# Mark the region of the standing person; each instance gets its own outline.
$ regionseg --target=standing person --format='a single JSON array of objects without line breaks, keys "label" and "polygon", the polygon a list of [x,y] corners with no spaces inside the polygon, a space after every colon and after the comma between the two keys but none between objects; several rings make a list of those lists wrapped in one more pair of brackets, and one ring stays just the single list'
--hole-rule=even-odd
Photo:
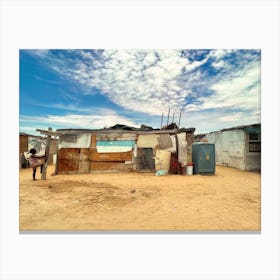
[{"label": "standing person", "polygon": [[45,156],[36,155],[36,149],[32,149],[28,152],[32,155],[29,157],[29,161],[31,168],[32,166],[33,172],[33,180],[36,180],[36,171],[38,166],[40,166],[40,171],[42,174],[43,165],[41,161],[41,159],[45,157]]}]

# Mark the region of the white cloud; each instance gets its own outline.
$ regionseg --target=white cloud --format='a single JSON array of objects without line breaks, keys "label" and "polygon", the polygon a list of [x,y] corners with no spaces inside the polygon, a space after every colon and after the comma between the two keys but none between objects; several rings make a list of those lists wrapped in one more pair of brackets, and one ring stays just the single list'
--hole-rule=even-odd
[{"label": "white cloud", "polygon": [[43,58],[47,57],[49,54],[49,50],[47,49],[32,49],[28,50],[24,50],[27,52],[32,55],[33,55]]},{"label": "white cloud", "polygon": [[237,112],[239,113],[231,114],[223,116],[222,116],[218,119],[223,122],[233,122],[238,121],[242,118],[243,114],[241,112]]},{"label": "white cloud", "polygon": [[190,104],[185,108],[189,111],[194,111],[210,109],[227,108],[244,109],[248,109],[258,111],[260,110],[260,66],[259,62],[254,62],[249,64],[248,64],[246,68],[232,73],[231,76],[219,81],[211,86],[210,89],[215,93],[208,97],[202,97],[198,98],[198,104]]},{"label": "white cloud", "polygon": [[[41,53],[41,57],[49,56],[48,64],[61,75],[75,81],[79,84],[90,88],[95,87],[111,101],[125,109],[137,112],[142,112],[152,116],[161,116],[162,111],[166,114],[169,108],[177,115],[182,107],[187,110],[186,119],[182,118],[181,125],[188,126],[201,127],[201,130],[209,126],[209,119],[213,121],[213,127],[221,128],[227,125],[231,126],[260,121],[260,58],[259,53],[234,50],[212,50],[208,53],[202,50],[188,53],[183,57],[180,50],[105,50],[98,54],[81,50],[73,50],[73,56],[61,54]],[[137,126],[135,122],[111,112],[95,111],[90,108],[81,108],[71,105],[55,104],[55,108],[67,110],[73,114],[64,116],[51,116],[39,121],[43,124],[54,122],[57,126],[65,127],[74,126],[96,128],[113,125],[117,123],[123,123],[128,125]],[[200,67],[210,61],[213,68],[209,70],[209,65],[204,69]],[[209,74],[212,69],[218,73],[214,75]],[[189,104],[184,104],[189,96],[191,100]],[[195,57],[200,55],[200,61]],[[88,115],[78,115],[83,112]],[[36,55],[40,57],[40,51]],[[208,92],[206,97],[204,90]],[[213,92],[209,97],[209,91]],[[231,113],[229,109],[236,113]]]},{"label": "white cloud", "polygon": [[103,109],[105,110],[100,110],[98,114],[86,115],[72,114],[68,114],[61,116],[52,115],[41,117],[21,116],[20,119],[21,124],[20,127],[22,128],[24,127],[35,128],[33,129],[51,126],[53,129],[64,128],[78,128],[99,129],[115,125],[117,123],[124,124],[130,126],[138,127],[140,125],[129,119],[119,115],[115,113],[111,110]]},{"label": "white cloud", "polygon": [[123,108],[146,113],[153,115],[160,115],[170,107],[174,109],[178,109],[182,107],[185,99],[190,91],[177,82],[177,78],[181,75],[183,70],[188,73],[187,79],[191,80],[196,79],[192,76],[198,77],[198,73],[190,73],[206,62],[207,58],[201,61],[190,61],[185,57],[181,57],[181,50],[105,50],[98,62],[94,57],[87,53],[81,51],[81,55],[88,61],[80,61],[76,63],[74,69],[60,63],[54,63],[52,68],[62,74],[84,85],[97,88],[112,101]]},{"label": "white cloud", "polygon": [[203,113],[199,111],[186,112],[182,113],[181,126],[186,127],[192,127],[196,128],[195,134],[205,133],[219,130],[225,128],[229,128],[242,125],[248,125],[262,122],[261,121],[259,113],[248,113],[248,111],[237,112],[229,110],[214,110],[210,111],[207,111]]},{"label": "white cloud", "polygon": [[212,66],[216,68],[223,68],[225,65],[225,61],[223,60],[218,60],[220,61],[216,61],[212,63]]},{"label": "white cloud", "polygon": [[231,49],[214,49],[216,50],[211,50],[209,54],[209,56],[215,58],[217,60],[219,60],[223,58],[227,55],[232,53],[233,52],[235,51]]}]

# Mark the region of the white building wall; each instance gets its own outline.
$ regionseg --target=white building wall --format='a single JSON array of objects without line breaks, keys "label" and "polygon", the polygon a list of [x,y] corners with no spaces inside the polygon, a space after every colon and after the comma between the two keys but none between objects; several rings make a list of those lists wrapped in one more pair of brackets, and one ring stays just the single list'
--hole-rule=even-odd
[{"label": "white building wall", "polygon": [[219,164],[240,169],[245,171],[245,156],[246,152],[245,148],[246,138],[246,133],[241,129],[233,130],[217,132],[209,134],[205,136],[209,143],[215,143],[216,162]]}]

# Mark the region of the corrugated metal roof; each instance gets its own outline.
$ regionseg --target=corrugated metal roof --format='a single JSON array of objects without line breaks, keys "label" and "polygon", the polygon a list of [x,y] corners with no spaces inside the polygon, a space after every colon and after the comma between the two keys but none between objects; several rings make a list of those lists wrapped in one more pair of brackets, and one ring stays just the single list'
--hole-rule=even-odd
[{"label": "corrugated metal roof", "polygon": [[105,134],[115,133],[119,134],[123,133],[140,134],[165,134],[169,133],[170,134],[174,134],[180,132],[188,132],[193,133],[195,129],[196,128],[180,128],[182,129],[160,130],[161,129],[144,130],[138,129],[132,130],[120,129],[122,130],[110,129],[100,129],[96,130],[86,129],[59,129],[55,132],[58,134],[78,134],[87,133],[96,134],[100,133]]},{"label": "corrugated metal roof", "polygon": [[260,131],[261,125],[262,124],[258,123],[256,124],[246,125],[233,127],[229,128],[225,128],[218,131],[214,131],[209,133],[207,133],[204,135],[208,134],[220,132],[234,130],[242,129],[243,130],[250,131],[248,130],[254,131],[252,130],[256,131]]}]

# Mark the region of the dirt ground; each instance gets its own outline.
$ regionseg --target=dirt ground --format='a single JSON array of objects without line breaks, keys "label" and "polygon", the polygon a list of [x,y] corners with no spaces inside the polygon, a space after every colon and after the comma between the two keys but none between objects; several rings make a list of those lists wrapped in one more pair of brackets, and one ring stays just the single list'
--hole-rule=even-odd
[{"label": "dirt ground", "polygon": [[217,166],[215,175],[209,176],[196,175],[192,176],[178,175],[156,176],[152,173],[126,173],[92,174],[62,175],[50,176],[54,171],[54,166],[49,166],[47,180],[40,180],[39,169],[37,173],[38,181],[32,181],[32,169],[20,169],[20,195],[19,199],[20,231],[31,230],[131,230],[220,230],[244,230],[259,231],[261,227],[260,202],[261,178],[259,173],[245,172],[232,168]]}]

